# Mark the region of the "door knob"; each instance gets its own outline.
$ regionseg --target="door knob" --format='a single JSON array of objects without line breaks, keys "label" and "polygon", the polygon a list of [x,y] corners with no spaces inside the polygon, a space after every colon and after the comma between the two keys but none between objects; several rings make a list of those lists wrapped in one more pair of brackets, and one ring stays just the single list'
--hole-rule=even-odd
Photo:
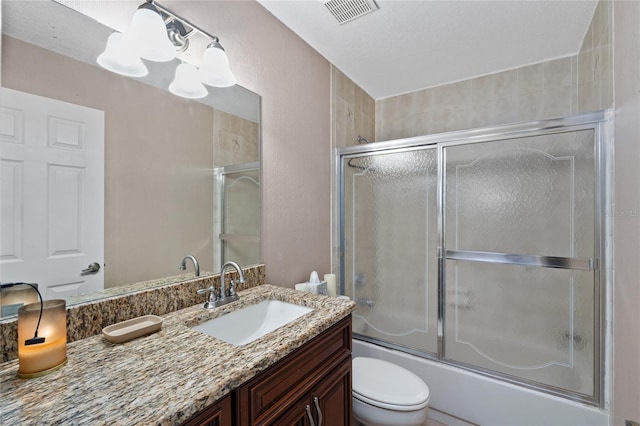
[{"label": "door knob", "polygon": [[90,274],[98,272],[100,270],[100,266],[98,263],[94,262],[93,262],[85,269],[82,270],[82,274]]}]

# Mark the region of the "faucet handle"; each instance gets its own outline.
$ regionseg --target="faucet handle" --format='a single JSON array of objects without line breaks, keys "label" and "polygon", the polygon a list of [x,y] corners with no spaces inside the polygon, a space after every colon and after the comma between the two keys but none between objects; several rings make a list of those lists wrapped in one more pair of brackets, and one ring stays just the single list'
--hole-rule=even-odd
[{"label": "faucet handle", "polygon": [[215,289],[212,285],[211,287],[207,288],[199,289],[197,290],[197,294],[204,294],[209,293],[209,297],[208,301],[204,303],[204,308],[209,309],[213,309],[215,306],[216,308],[215,303],[217,300]]}]

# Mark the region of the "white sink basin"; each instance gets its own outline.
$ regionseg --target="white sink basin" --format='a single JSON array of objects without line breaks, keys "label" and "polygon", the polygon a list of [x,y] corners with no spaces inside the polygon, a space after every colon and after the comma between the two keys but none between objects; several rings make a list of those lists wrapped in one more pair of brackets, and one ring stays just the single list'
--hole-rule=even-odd
[{"label": "white sink basin", "polygon": [[193,329],[237,346],[245,345],[286,324],[312,311],[312,308],[275,300],[266,300],[257,304],[249,306],[208,321],[193,327]]}]

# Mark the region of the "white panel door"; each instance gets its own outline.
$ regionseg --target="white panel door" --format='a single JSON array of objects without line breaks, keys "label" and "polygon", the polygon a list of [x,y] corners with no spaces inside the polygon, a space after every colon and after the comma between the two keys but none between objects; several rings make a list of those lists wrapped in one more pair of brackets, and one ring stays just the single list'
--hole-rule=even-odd
[{"label": "white panel door", "polygon": [[[45,299],[63,298],[103,289],[104,237],[104,112],[98,110],[0,87],[0,282],[37,282]],[[101,266],[97,272],[82,272],[93,262]]]}]

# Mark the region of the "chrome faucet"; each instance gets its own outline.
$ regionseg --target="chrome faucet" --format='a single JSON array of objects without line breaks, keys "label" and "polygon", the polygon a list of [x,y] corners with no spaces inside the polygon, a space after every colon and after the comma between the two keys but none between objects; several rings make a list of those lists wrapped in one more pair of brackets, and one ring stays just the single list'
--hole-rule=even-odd
[{"label": "chrome faucet", "polygon": [[220,278],[219,296],[216,296],[215,288],[212,286],[208,288],[198,289],[196,294],[204,294],[209,293],[209,299],[204,305],[204,309],[212,309],[240,299],[235,290],[236,282],[232,278],[230,281],[230,285],[229,294],[227,295],[225,284],[225,270],[230,266],[236,270],[239,276],[238,283],[245,283],[246,281],[244,274],[240,266],[236,262],[228,261],[221,267]]},{"label": "chrome faucet", "polygon": [[246,282],[245,277],[241,268],[236,262],[232,261],[228,261],[223,264],[221,269],[220,276],[220,293],[219,300],[224,301],[228,298],[233,299],[226,303],[239,299],[235,291],[235,287],[236,283],[233,279],[230,280],[230,284],[229,295],[226,294],[225,283],[225,272],[226,268],[230,266],[235,269],[239,276],[238,283],[242,284]]},{"label": "chrome faucet", "polygon": [[181,270],[186,270],[186,263],[187,259],[189,259],[193,262],[195,270],[195,276],[198,277],[200,276],[200,271],[198,262],[194,255],[189,255],[184,257],[181,264],[179,268]]}]

